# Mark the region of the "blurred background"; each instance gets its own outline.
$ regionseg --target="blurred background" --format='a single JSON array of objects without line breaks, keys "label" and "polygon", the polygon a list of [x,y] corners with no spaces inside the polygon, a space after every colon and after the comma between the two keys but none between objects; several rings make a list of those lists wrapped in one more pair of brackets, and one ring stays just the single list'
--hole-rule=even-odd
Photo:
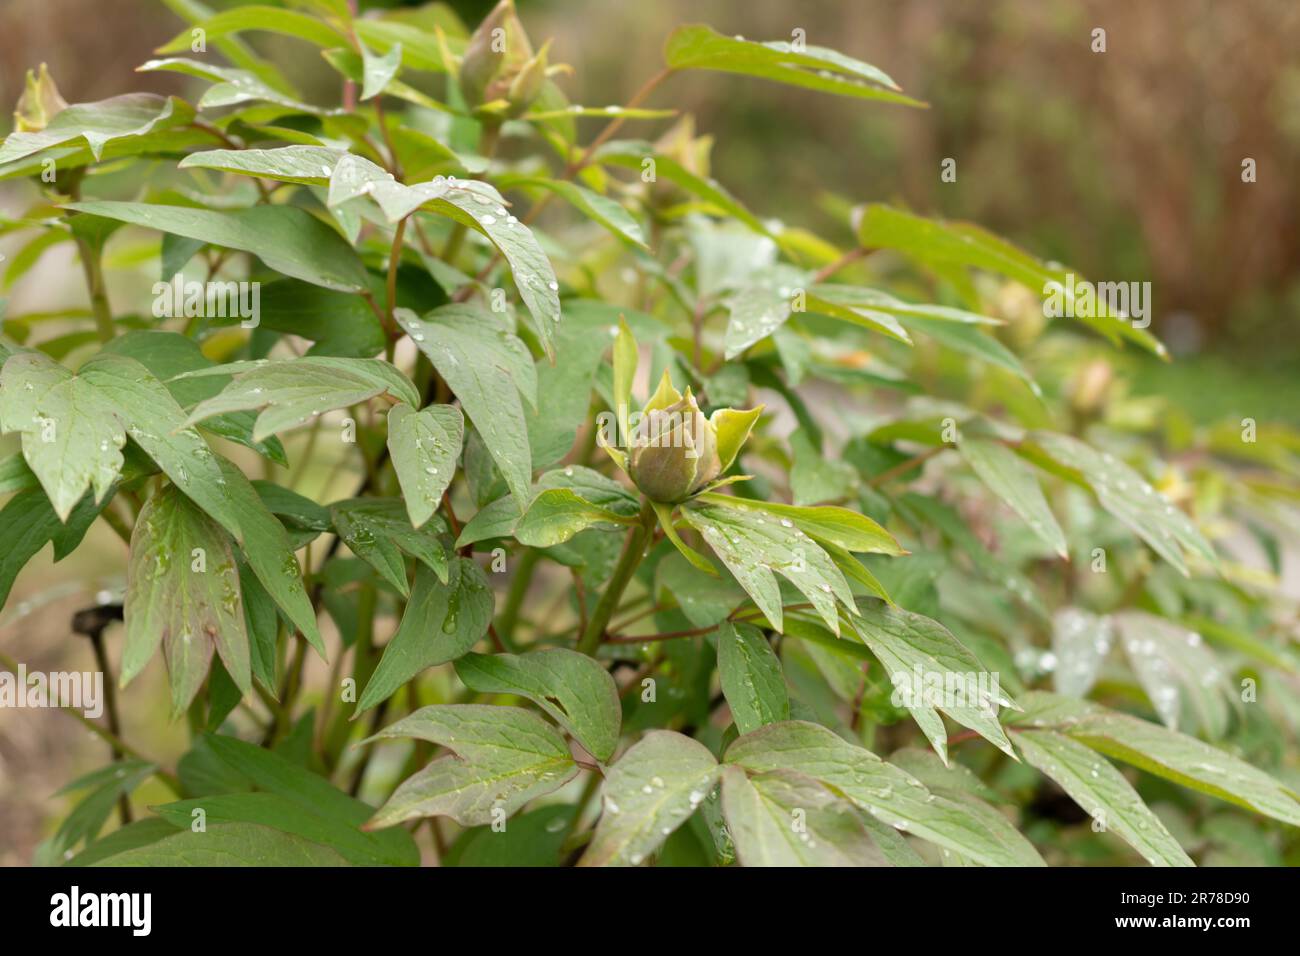
[{"label": "blurred background", "polygon": [[[552,59],[574,65],[575,74],[560,81],[573,102],[600,106],[624,102],[661,64],[662,39],[679,22],[701,22],[754,39],[790,39],[793,31],[881,67],[930,110],[913,110],[817,94],[741,77],[696,73],[670,79],[647,105],[671,104],[695,115],[697,132],[716,137],[711,171],[759,216],[776,215],[848,245],[845,202],[886,201],[944,217],[973,219],[1043,257],[1062,261],[1095,281],[1152,281],[1155,332],[1178,358],[1168,365],[1125,352],[1133,393],[1168,396],[1195,421],[1248,416],[1300,425],[1300,5],[1294,0],[983,0],[849,0],[795,3],[781,0],[518,0],[533,40],[554,37]],[[0,112],[18,99],[25,70],[46,61],[68,102],[91,101],[130,91],[185,92],[185,77],[133,71],[185,25],[155,0],[0,0]],[[49,712],[5,711],[0,713],[0,865],[22,864],[64,809],[56,787],[102,759],[103,744]],[[21,575],[0,621],[0,647],[35,670],[59,655],[60,667],[91,667],[90,647],[66,632],[70,612],[86,595],[47,595],[51,583],[102,578],[104,587],[121,581],[121,547],[108,535],[102,551],[84,548],[54,571],[42,555]],[[50,254],[26,280],[4,291],[12,314],[79,300],[80,276],[70,256]],[[252,33],[253,44],[278,56],[318,103],[337,96],[337,84],[313,51],[296,41]],[[448,3],[472,27],[492,5],[478,1]],[[23,207],[10,184],[0,184],[0,211],[11,216]],[[168,736],[184,737],[181,726],[147,728],[162,753]],[[957,182],[941,182],[940,163],[956,159]],[[136,722],[164,719],[127,709],[127,738]],[[1254,159],[1257,182],[1242,183],[1242,162]],[[1106,52],[1091,51],[1095,28],[1106,30]],[[652,137],[661,128],[637,125],[629,135]],[[362,1],[362,9],[402,5]],[[145,679],[164,680],[156,666]],[[141,685],[140,697],[162,691]]]}]

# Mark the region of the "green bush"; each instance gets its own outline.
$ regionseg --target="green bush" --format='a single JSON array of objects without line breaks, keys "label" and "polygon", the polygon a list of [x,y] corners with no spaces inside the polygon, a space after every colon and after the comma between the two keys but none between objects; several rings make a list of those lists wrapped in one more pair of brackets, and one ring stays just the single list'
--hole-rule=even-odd
[{"label": "green bush", "polygon": [[[664,67],[621,108],[571,105],[550,45],[533,46],[507,0],[472,34],[443,6],[355,19],[344,0],[301,0],[285,7],[237,6],[193,23],[141,70],[181,72],[204,82],[197,102],[139,93],[67,107],[44,69],[32,75],[0,154],[0,177],[30,181],[31,205],[2,229],[31,236],[6,273],[15,283],[46,249],[72,242],[85,276],[89,310],[5,316],[0,422],[16,449],[0,463],[1,594],[48,541],[61,559],[101,520],[127,544],[125,596],[79,616],[125,706],[139,707],[132,681],[160,655],[168,668],[171,719],[188,721],[190,747],[167,768],[119,737],[118,701],[108,701],[112,763],[68,785],[80,798],[41,852],[73,863],[417,863],[525,864],[795,865],[1280,863],[1296,856],[1294,604],[1280,593],[1281,554],[1295,543],[1296,439],[1251,421],[1196,428],[1155,400],[1131,398],[1106,355],[1113,348],[1165,352],[1144,325],[1102,305],[1057,319],[1047,304],[1078,278],[976,227],[873,203],[843,212],[849,247],[757,213],[708,175],[710,142],[683,116],[655,141],[623,138],[627,125],[660,124],[674,112],[643,106],[679,73],[722,72],[839,96],[846,109],[918,106],[872,65],[802,41],[763,43],[683,25],[667,38]],[[341,105],[315,106],[243,37],[261,31],[296,37],[337,71]],[[1257,567],[1230,557],[1253,539],[1266,558]],[[169,798],[131,801],[146,781]]]}]

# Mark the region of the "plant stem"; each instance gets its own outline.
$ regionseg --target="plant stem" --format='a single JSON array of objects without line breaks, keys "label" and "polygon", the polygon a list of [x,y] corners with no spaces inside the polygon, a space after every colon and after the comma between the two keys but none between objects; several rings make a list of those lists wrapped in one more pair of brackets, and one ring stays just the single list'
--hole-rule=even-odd
[{"label": "plant stem", "polygon": [[[102,628],[96,628],[88,635],[91,642],[97,666],[104,677],[104,708],[109,731],[114,738],[121,739],[121,723],[116,691],[116,685],[110,668],[103,636]],[[123,792],[119,798],[118,805],[122,824],[126,825],[133,820],[129,795]],[[120,761],[127,755],[120,745],[109,743],[114,764]]]},{"label": "plant stem", "polygon": [[671,632],[656,633],[645,635],[627,635],[621,634],[609,635],[606,640],[608,644],[637,644],[681,638],[694,637],[710,633],[718,628],[718,624],[709,626]]},{"label": "plant stem", "polygon": [[886,470],[874,476],[866,482],[869,487],[878,487],[918,467],[928,460],[951,446],[945,444],[933,447]]},{"label": "plant stem", "polygon": [[815,273],[811,280],[812,284],[819,284],[845,267],[869,255],[874,250],[863,247],[858,247],[847,252]]},{"label": "plant stem", "polygon": [[[586,148],[578,160],[566,169],[566,178],[571,178],[588,165],[595,151],[616,133],[626,121],[627,116],[623,115],[612,120]],[[671,68],[666,67],[645,82],[641,88],[630,98],[623,108],[626,112],[637,107],[673,72]]]},{"label": "plant stem", "polygon": [[596,606],[577,646],[580,652],[593,656],[605,634],[606,628],[622,597],[623,593],[644,556],[645,549],[654,519],[654,511],[647,500],[642,507],[639,523],[629,530],[622,553],[610,581]]},{"label": "plant stem", "polygon": [[132,529],[123,516],[114,510],[111,503],[101,512],[101,516],[110,527],[129,548],[132,533]]},{"label": "plant stem", "polygon": [[390,341],[399,337],[400,333],[394,315],[396,304],[397,271],[400,263],[407,218],[403,218],[398,223],[395,230],[389,258],[387,277],[387,305],[384,326]]},{"label": "plant stem", "polygon": [[93,247],[89,242],[77,236],[76,242],[90,297],[90,302],[99,338],[104,342],[110,342],[116,335],[111,309],[107,295],[100,254],[99,250]]},{"label": "plant stem", "polygon": [[527,548],[520,557],[510,585],[497,627],[497,632],[503,644],[508,648],[514,647],[514,634],[518,621],[519,613],[531,582],[533,573],[540,558],[539,551]]}]

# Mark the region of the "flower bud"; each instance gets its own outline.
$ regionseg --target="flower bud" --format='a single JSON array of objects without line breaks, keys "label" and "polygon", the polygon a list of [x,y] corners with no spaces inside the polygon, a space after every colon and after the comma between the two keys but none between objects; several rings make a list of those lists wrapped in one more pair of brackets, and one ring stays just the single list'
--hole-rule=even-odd
[{"label": "flower bud", "polygon": [[459,71],[459,85],[467,105],[474,109],[496,101],[508,101],[507,116],[521,115],[540,93],[547,68],[547,51],[545,47],[535,55],[522,23],[518,17],[512,0],[501,0],[469,39]]},{"label": "flower bud", "polygon": [[27,70],[25,88],[16,106],[14,114],[16,132],[37,132],[43,130],[54,117],[67,106],[45,64],[41,64],[39,78],[33,70]]},{"label": "flower bud", "polygon": [[681,399],[668,406],[646,412],[632,435],[629,462],[630,476],[641,492],[654,502],[677,503],[697,492],[720,475],[723,467],[719,454],[715,426],[703,415],[689,389]]}]

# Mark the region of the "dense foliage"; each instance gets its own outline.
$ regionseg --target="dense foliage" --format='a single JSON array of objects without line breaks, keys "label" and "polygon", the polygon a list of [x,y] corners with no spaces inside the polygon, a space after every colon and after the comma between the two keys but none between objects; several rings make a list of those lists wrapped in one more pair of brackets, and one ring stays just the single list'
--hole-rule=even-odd
[{"label": "dense foliage", "polygon": [[[976,227],[875,204],[843,207],[850,247],[760,214],[708,175],[711,141],[680,116],[656,140],[622,138],[629,124],[665,124],[675,113],[643,106],[678,74],[712,70],[718,82],[776,81],[843,98],[844,109],[918,107],[878,68],[802,39],[763,43],[684,25],[667,38],[664,68],[621,107],[571,105],[550,45],[533,46],[508,0],[471,34],[443,5],[358,19],[344,0],[299,0],[211,12],[181,0],[167,5],[192,23],[140,70],[180,72],[203,82],[197,101],[139,93],[68,107],[44,68],[33,73],[0,154],[0,178],[30,180],[30,207],[1,228],[30,237],[5,274],[13,284],[51,247],[73,243],[90,295],[86,311],[4,316],[0,424],[16,447],[0,464],[0,594],[48,542],[61,559],[100,521],[129,548],[120,627],[110,600],[90,628],[129,704],[135,678],[160,657],[169,673],[171,715],[192,729],[190,748],[167,769],[112,733],[113,763],[68,785],[81,798],[43,849],[47,860],[128,864],[415,864],[425,854],[445,864],[853,865],[1284,862],[1297,853],[1295,606],[1278,591],[1281,555],[1296,539],[1297,445],[1255,421],[1199,430],[1128,394],[1097,346],[1165,352],[1144,324],[1077,297],[1077,277]],[[341,105],[315,106],[244,38],[260,31],[290,36],[337,70]],[[131,823],[145,783],[172,791]],[[1229,556],[1252,540],[1266,558],[1255,567]],[[1077,318],[1051,317],[1063,293]]]}]

